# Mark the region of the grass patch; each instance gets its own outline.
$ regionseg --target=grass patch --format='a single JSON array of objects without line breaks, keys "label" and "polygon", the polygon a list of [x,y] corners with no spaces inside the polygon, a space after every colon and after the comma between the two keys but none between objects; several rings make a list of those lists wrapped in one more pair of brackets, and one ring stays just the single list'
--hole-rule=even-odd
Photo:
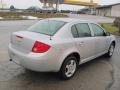
[{"label": "grass patch", "polygon": [[40,13],[26,12],[0,12],[0,17],[4,17],[3,18],[8,20],[17,19],[21,19],[19,20],[24,19],[20,16],[32,16],[40,18],[47,18],[60,17],[67,17],[69,16],[59,13]]},{"label": "grass patch", "polygon": [[118,34],[119,29],[117,29],[119,28],[115,26],[111,23],[102,23],[101,25],[106,31],[111,33],[112,34]]}]

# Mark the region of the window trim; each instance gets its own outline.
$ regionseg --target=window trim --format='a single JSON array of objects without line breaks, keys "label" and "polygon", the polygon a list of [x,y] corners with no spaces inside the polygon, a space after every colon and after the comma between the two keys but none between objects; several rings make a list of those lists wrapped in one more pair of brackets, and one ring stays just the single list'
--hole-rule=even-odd
[{"label": "window trim", "polygon": [[[79,38],[80,37],[77,29],[75,24],[71,26],[71,32],[73,37],[75,38]],[[72,32],[72,27],[74,26],[77,32],[78,36],[79,37],[74,37],[73,33]]]}]

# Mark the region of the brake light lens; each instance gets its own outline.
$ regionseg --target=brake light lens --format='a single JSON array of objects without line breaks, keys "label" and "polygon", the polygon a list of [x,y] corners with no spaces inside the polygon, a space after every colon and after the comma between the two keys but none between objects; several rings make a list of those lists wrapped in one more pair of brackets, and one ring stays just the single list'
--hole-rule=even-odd
[{"label": "brake light lens", "polygon": [[44,43],[37,41],[36,41],[32,49],[32,52],[37,53],[42,53],[47,52],[50,48],[51,46],[48,45]]}]

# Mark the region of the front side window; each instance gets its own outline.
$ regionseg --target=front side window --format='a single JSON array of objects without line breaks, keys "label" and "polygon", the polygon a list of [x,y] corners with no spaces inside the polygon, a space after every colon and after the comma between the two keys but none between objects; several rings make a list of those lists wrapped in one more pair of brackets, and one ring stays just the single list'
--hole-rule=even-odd
[{"label": "front side window", "polygon": [[78,31],[79,37],[90,37],[91,36],[91,32],[89,27],[87,23],[80,23],[75,25]]},{"label": "front side window", "polygon": [[61,28],[67,23],[62,21],[48,20],[41,20],[41,21],[29,28],[28,31],[30,31],[43,34],[47,35],[52,36]]},{"label": "front side window", "polygon": [[94,36],[105,36],[104,30],[99,26],[95,24],[91,24],[92,29],[94,33]]}]

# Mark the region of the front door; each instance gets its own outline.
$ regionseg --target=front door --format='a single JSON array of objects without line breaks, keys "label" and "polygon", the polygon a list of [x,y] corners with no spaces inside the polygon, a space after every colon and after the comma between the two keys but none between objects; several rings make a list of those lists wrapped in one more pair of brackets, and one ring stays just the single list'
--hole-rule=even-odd
[{"label": "front door", "polygon": [[94,52],[95,47],[94,49],[95,46],[94,37],[91,36],[91,32],[89,27],[87,23],[78,23],[80,24],[76,24],[72,26],[72,33],[74,37],[75,43],[78,49],[79,49],[81,60],[83,60],[90,57],[94,55],[95,51]]},{"label": "front door", "polygon": [[106,35],[103,29],[98,25],[94,24],[90,24],[92,29],[94,33],[94,37],[96,42],[94,43],[96,43],[95,47],[96,51],[95,49],[96,52],[94,53],[98,54],[102,53],[107,50],[107,46],[108,47]]}]

